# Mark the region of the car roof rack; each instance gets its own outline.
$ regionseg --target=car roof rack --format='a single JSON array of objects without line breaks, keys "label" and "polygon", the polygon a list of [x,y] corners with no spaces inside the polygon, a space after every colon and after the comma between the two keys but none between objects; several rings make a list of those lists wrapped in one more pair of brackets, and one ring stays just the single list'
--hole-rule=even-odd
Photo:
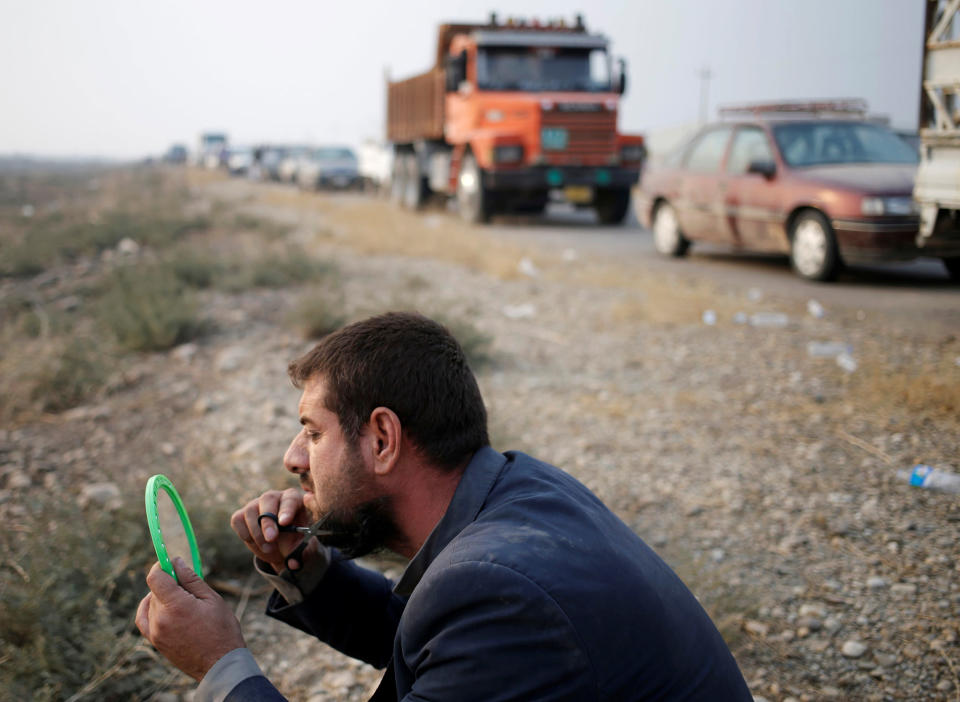
[{"label": "car roof rack", "polygon": [[721,106],[717,109],[721,118],[736,118],[751,117],[759,119],[829,118],[867,119],[867,100],[859,98],[848,98],[829,100],[771,102]]}]

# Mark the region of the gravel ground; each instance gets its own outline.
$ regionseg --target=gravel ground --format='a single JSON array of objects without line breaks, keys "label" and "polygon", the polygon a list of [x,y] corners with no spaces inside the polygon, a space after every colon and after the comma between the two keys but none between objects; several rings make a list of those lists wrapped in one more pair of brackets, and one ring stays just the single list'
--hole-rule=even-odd
[{"label": "gravel ground", "polygon": [[[412,216],[380,202],[285,194],[236,181],[194,184],[199,196],[297,225],[289,236],[340,267],[340,286],[327,300],[353,319],[387,309],[414,308],[483,333],[490,361],[478,369],[496,449],[522,449],[560,466],[588,485],[678,571],[710,613],[730,645],[757,700],[960,700],[960,582],[958,578],[959,497],[910,487],[894,473],[919,461],[959,473],[960,342],[951,332],[891,329],[883,318],[838,308],[814,317],[805,306],[752,289],[653,275],[595,255],[490,246],[489,258],[459,257],[447,249],[403,255],[405,237],[444,235],[453,250],[471,230],[443,212]],[[77,408],[59,418],[0,431],[0,504],[10,517],[24,491],[55,485],[58,471],[94,482],[124,479],[138,485],[159,468],[228,506],[270,487],[289,484],[279,460],[296,427],[296,392],[285,378],[285,362],[310,346],[281,322],[296,297],[295,291],[259,291],[233,295],[209,292],[204,304],[218,331],[168,353],[143,356],[106,404]],[[292,700],[365,700],[380,674],[264,618],[262,593],[238,603],[248,642],[267,674]],[[858,367],[847,371],[833,358],[810,356],[810,341],[841,341]],[[402,235],[381,254],[363,223]],[[190,698],[189,686],[176,677],[160,699]],[[383,559],[375,564],[398,575],[403,565]],[[750,316],[762,313],[783,314],[784,320]]]}]

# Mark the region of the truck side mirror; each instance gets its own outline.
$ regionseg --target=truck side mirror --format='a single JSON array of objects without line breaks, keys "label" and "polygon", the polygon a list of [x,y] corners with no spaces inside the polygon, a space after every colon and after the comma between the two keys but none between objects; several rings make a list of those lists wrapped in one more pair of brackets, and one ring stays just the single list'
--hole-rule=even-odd
[{"label": "truck side mirror", "polygon": [[616,92],[621,95],[625,94],[627,87],[627,75],[625,58],[618,58],[618,73],[615,86]]}]

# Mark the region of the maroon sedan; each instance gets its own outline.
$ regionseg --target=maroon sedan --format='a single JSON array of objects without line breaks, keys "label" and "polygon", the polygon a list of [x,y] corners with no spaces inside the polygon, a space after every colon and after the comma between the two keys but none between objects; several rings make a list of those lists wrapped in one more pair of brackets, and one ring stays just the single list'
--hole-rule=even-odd
[{"label": "maroon sedan", "polygon": [[653,230],[655,246],[664,255],[683,256],[693,241],[708,241],[743,250],[789,254],[794,270],[812,280],[832,280],[843,262],[903,260],[923,255],[942,256],[952,274],[956,274],[960,251],[958,242],[944,244],[940,250],[918,249],[916,241],[920,221],[911,195],[918,158],[917,151],[886,127],[866,121],[846,119],[759,119],[720,123],[704,128],[664,166],[644,172],[636,209],[642,222]]}]

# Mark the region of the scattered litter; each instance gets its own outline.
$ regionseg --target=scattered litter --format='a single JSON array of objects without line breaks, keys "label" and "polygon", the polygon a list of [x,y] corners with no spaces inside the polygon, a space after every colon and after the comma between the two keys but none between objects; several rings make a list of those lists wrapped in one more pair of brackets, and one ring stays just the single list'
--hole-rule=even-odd
[{"label": "scattered litter", "polygon": [[841,342],[826,342],[810,341],[807,345],[807,354],[812,357],[835,358],[842,354],[850,355],[852,352],[852,346]]},{"label": "scattered litter", "polygon": [[534,305],[529,303],[514,305],[506,305],[501,309],[505,317],[512,319],[523,319],[535,317],[536,309]]},{"label": "scattered litter", "polygon": [[539,275],[539,271],[531,259],[527,257],[522,257],[518,263],[518,270],[520,273],[529,277],[536,277]]},{"label": "scattered litter", "polygon": [[837,365],[847,372],[852,373],[857,370],[858,364],[855,358],[849,353],[845,351],[845,352],[838,354],[835,358]]},{"label": "scattered litter", "polygon": [[939,470],[925,464],[917,464],[911,469],[901,469],[896,472],[897,477],[913,486],[960,494],[960,475],[944,470]]},{"label": "scattered litter", "polygon": [[33,217],[35,213],[35,207],[31,204],[24,204],[21,209],[21,215],[25,218],[29,218]]},{"label": "scattered litter", "polygon": [[763,290],[754,287],[749,289],[747,293],[748,300],[755,302],[760,301],[763,297]]},{"label": "scattered litter", "polygon": [[787,315],[782,313],[762,312],[751,315],[749,319],[750,324],[755,327],[785,327],[789,320]]},{"label": "scattered litter", "polygon": [[807,304],[807,309],[809,314],[816,319],[820,319],[824,317],[825,311],[822,305],[818,301],[814,299],[810,299]]},{"label": "scattered litter", "polygon": [[702,320],[704,324],[711,326],[716,324],[717,318],[716,311],[709,309],[703,312],[702,316]]},{"label": "scattered litter", "polygon": [[572,262],[577,260],[578,256],[577,251],[571,248],[563,249],[562,255],[562,259],[566,262]]},{"label": "scattered litter", "polygon": [[747,324],[749,320],[747,315],[743,312],[737,312],[732,316],[732,321],[736,324]]}]

